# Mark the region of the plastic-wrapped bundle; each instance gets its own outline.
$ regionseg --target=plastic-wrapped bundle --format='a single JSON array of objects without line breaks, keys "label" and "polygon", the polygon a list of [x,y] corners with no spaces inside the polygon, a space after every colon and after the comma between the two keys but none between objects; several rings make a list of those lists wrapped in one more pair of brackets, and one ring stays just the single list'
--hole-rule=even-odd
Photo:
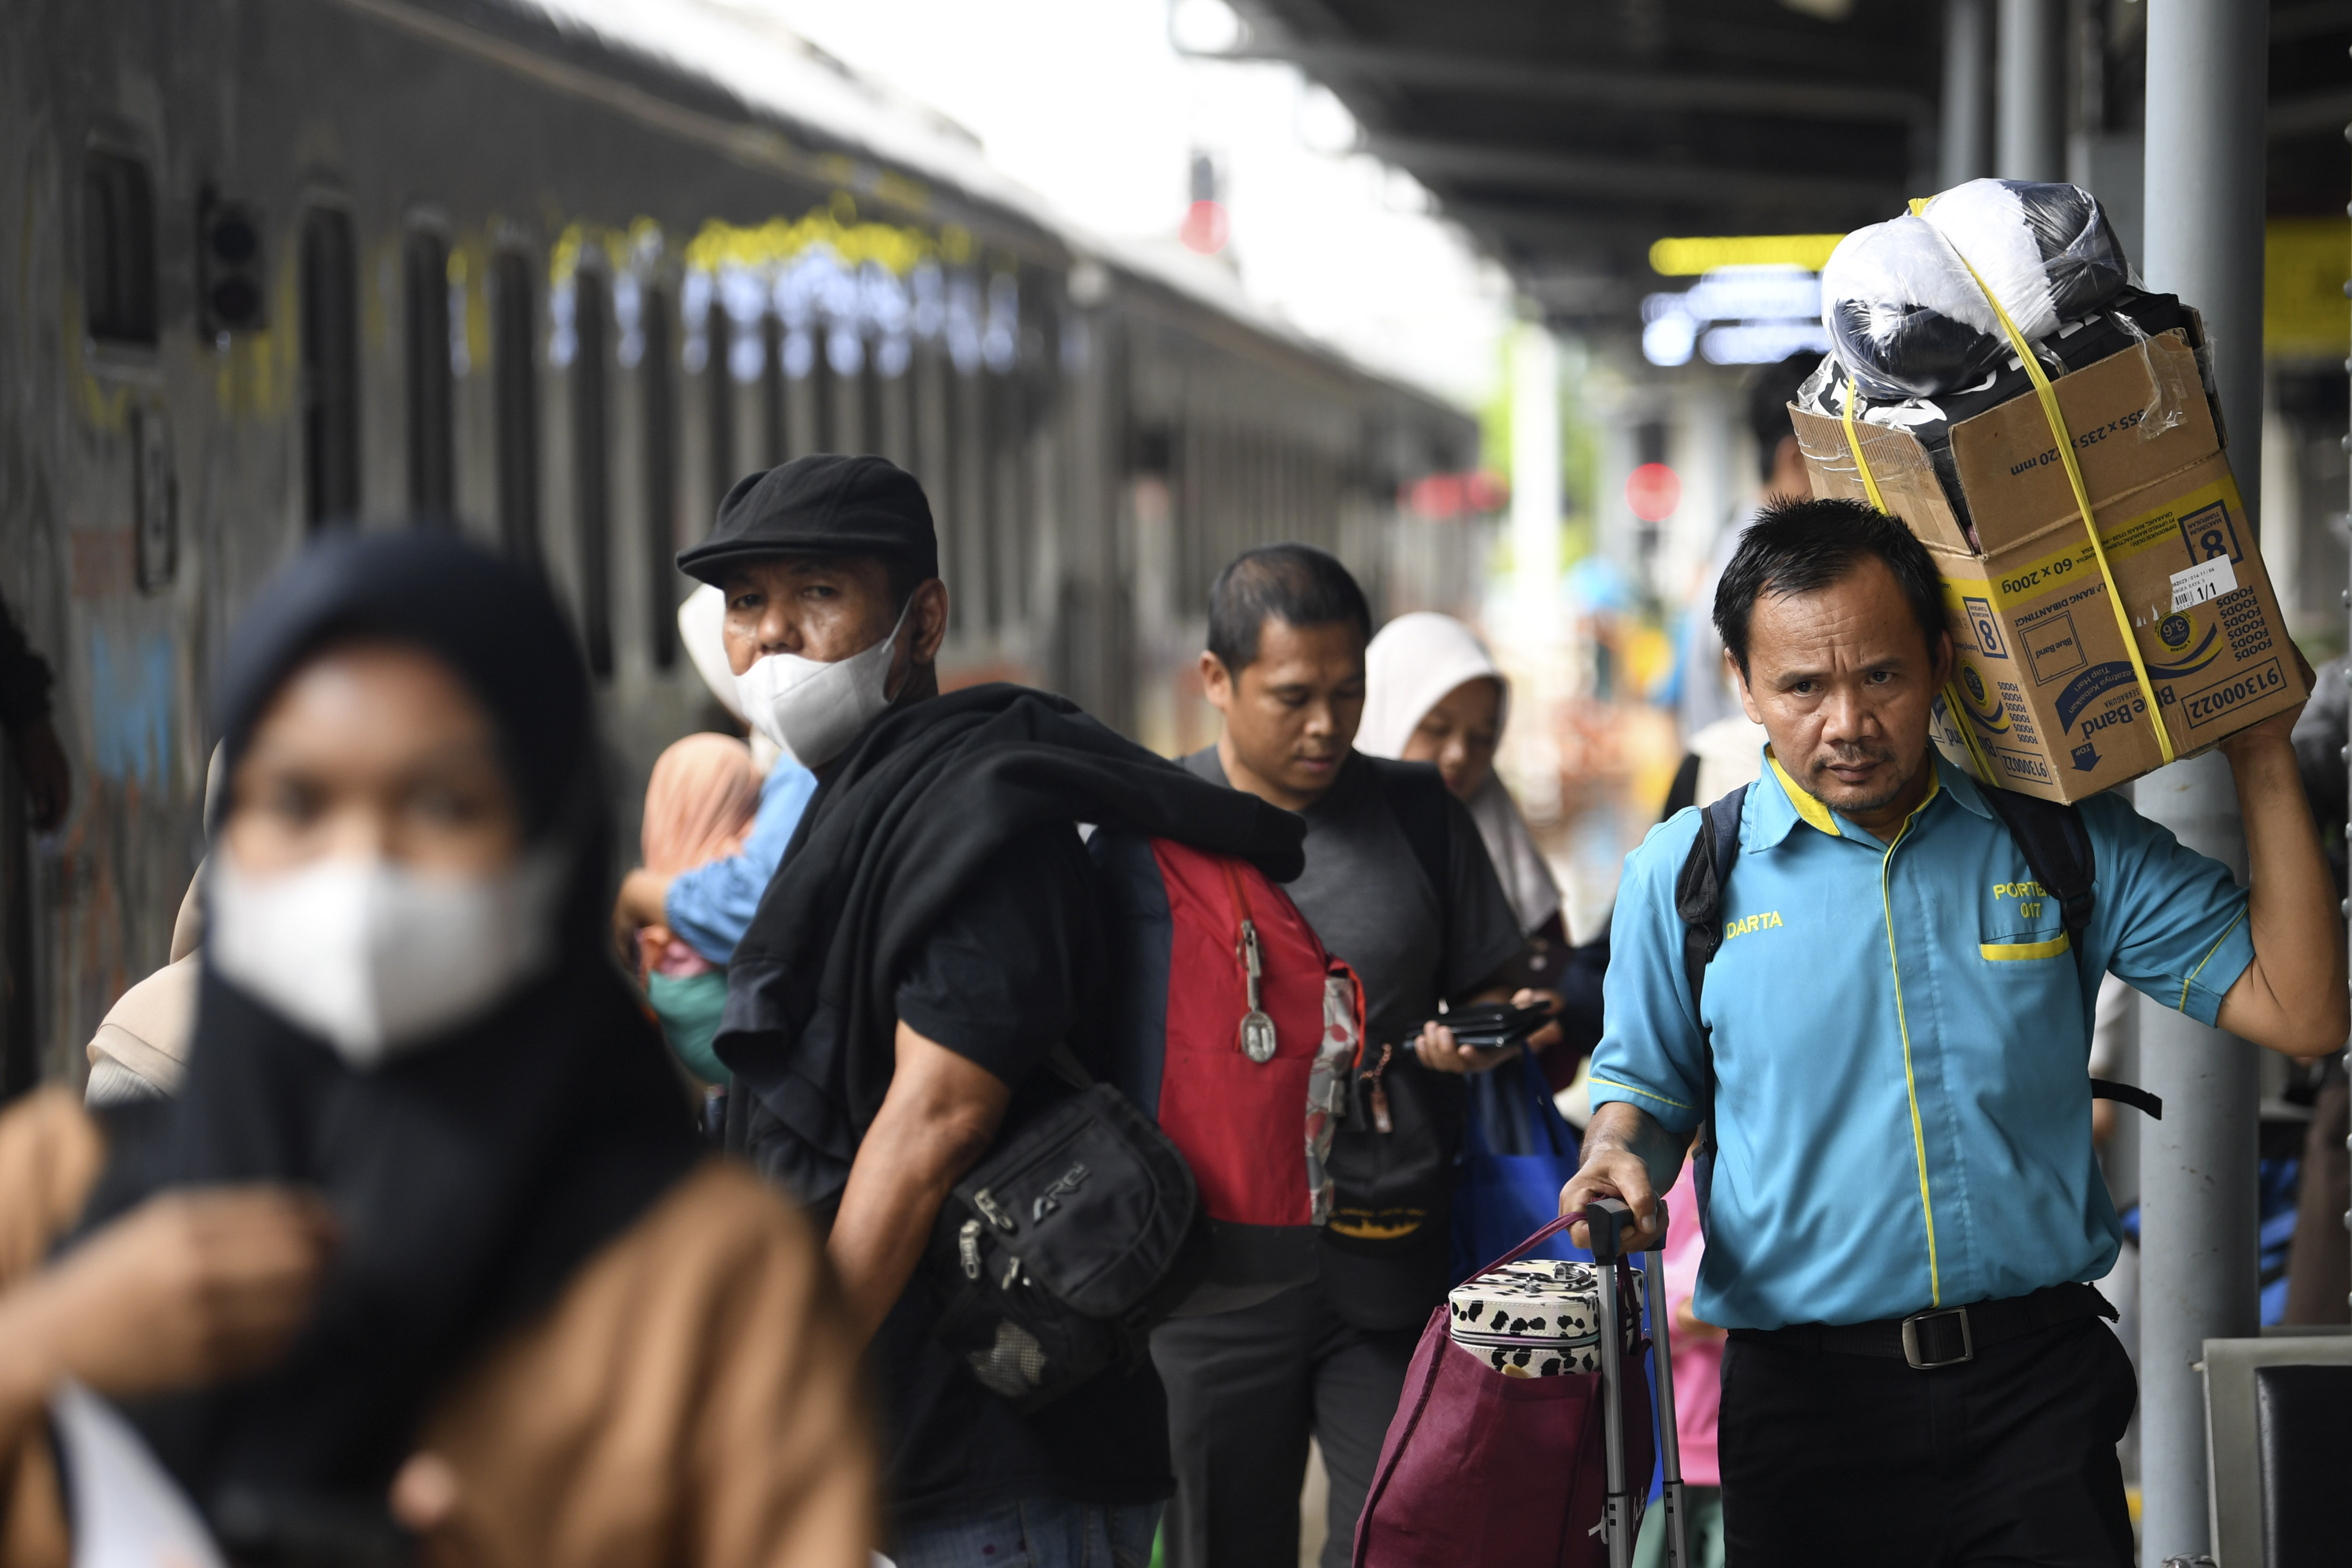
[{"label": "plastic-wrapped bundle", "polygon": [[2028,342],[2037,342],[2098,306],[2128,282],[2128,266],[2095,197],[2074,185],[1978,180],[1956,187],[1927,203],[1921,213],[1855,231],[1838,245],[1822,271],[1823,322],[1841,364],[1871,399],[1932,397],[1973,384],[2014,353],[1984,291],[1990,288]]},{"label": "plastic-wrapped bundle", "polygon": [[1922,218],[1907,216],[1851,232],[1838,244],[1822,270],[1823,324],[1841,366],[1874,398],[1930,396],[1981,378],[2004,350],[1997,317],[1942,236]]},{"label": "plastic-wrapped bundle", "polygon": [[[1973,522],[1958,480],[1950,444],[1951,426],[2032,392],[2031,380],[2005,340],[1986,371],[1975,379],[1932,396],[1884,396],[1872,394],[1859,377],[1853,378],[1864,389],[1853,412],[1860,422],[1907,432],[1922,443],[1958,520],[1973,536]],[[2040,335],[2035,353],[2053,380],[2105,359],[2156,334],[2183,329],[2188,318],[2175,294],[2150,294],[2126,284],[2108,292],[2100,307],[2059,322]],[[1834,353],[1801,386],[1795,401],[1800,409],[1834,418],[1844,416],[1849,394],[1849,369]],[[2147,434],[2168,426],[2149,425]]]},{"label": "plastic-wrapped bundle", "polygon": [[2130,281],[2127,261],[2096,199],[2089,192],[2071,184],[2001,181],[1989,178],[1967,182],[1929,200],[1919,215],[1954,245],[1999,299],[2024,338],[2036,343],[2056,330],[2061,321],[2077,319],[2108,300]]}]

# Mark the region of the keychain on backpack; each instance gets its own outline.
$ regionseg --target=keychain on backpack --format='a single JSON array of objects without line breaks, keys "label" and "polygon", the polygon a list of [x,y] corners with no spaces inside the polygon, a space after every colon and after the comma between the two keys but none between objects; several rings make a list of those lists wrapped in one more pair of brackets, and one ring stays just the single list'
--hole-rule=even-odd
[{"label": "keychain on backpack", "polygon": [[1257,933],[1244,890],[1233,865],[1228,861],[1222,869],[1239,920],[1235,955],[1244,971],[1247,994],[1247,1010],[1239,1026],[1238,1037],[1242,1050],[1254,1062],[1262,1065],[1271,1060],[1276,1053],[1277,1042],[1274,1022],[1261,1006],[1262,956]]}]

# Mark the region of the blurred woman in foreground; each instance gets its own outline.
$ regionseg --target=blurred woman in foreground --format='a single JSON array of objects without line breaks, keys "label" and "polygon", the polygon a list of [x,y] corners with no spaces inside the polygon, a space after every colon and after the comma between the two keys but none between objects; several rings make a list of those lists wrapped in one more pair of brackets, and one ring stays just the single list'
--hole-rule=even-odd
[{"label": "blurred woman in foreground", "polygon": [[[88,1512],[68,1526],[43,1413],[78,1398],[68,1378],[121,1399],[139,1438],[236,1561],[422,1561],[469,1564],[864,1564],[874,1531],[871,1448],[855,1408],[855,1357],[837,1331],[814,1243],[803,1222],[748,1171],[702,1154],[656,1039],[604,949],[604,845],[587,684],[566,626],[537,579],[453,541],[405,534],[342,540],[313,549],[265,591],[231,647],[219,715],[228,796],[213,818],[202,992],[184,1084],[175,1100],[125,1106],[100,1122],[49,1092],[0,1118],[0,1561],[62,1566]],[[36,1269],[54,1237],[79,1228],[62,1258]],[[124,1239],[144,1228],[143,1277]]]}]

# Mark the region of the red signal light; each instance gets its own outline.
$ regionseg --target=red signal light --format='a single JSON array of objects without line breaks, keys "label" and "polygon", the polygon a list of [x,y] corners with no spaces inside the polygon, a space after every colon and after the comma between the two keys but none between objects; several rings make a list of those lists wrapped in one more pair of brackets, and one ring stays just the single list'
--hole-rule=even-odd
[{"label": "red signal light", "polygon": [[1208,198],[1192,202],[1179,230],[1179,237],[1185,246],[1200,254],[1213,255],[1224,247],[1230,237],[1230,218],[1221,203]]},{"label": "red signal light", "polygon": [[1628,505],[1639,520],[1653,523],[1664,522],[1673,514],[1679,503],[1682,487],[1678,477],[1671,468],[1661,462],[1648,462],[1636,467],[1628,478],[1625,493]]}]

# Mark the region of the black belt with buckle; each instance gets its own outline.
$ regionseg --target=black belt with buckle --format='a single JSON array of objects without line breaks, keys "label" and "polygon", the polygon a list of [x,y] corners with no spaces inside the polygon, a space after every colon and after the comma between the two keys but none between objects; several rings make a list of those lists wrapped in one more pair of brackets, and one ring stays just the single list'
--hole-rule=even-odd
[{"label": "black belt with buckle", "polygon": [[1991,1346],[2087,1318],[2117,1319],[2117,1311],[2095,1287],[2078,1282],[2045,1288],[2023,1296],[1923,1311],[1900,1319],[1846,1325],[1798,1324],[1774,1330],[1734,1329],[1729,1337],[1803,1351],[1903,1360],[1915,1369],[1930,1370],[1964,1363]]}]

